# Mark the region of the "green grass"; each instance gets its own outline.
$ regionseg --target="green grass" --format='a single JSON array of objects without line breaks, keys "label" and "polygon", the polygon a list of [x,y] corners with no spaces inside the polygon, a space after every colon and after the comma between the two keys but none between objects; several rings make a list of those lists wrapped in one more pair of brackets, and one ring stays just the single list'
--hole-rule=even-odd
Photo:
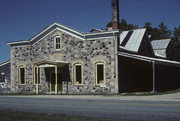
[{"label": "green grass", "polygon": [[[9,110],[4,110],[0,109],[0,121],[113,121],[115,120],[101,119],[97,118],[93,118],[81,116],[70,116],[59,114],[53,114],[37,113],[22,112]],[[126,120],[118,120],[121,121],[128,121]]]}]

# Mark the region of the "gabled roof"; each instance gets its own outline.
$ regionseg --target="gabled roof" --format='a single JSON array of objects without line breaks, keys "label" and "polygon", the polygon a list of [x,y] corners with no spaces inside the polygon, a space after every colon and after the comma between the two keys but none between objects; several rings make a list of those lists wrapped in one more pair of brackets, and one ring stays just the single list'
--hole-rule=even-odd
[{"label": "gabled roof", "polygon": [[151,41],[152,46],[154,50],[162,49],[166,49],[170,43],[171,39],[164,39],[162,40],[155,40]]},{"label": "gabled roof", "polygon": [[116,30],[106,31],[95,32],[87,33],[83,33],[78,31],[71,28],[58,23],[53,23],[53,24],[46,28],[38,34],[33,37],[29,40],[22,41],[18,41],[8,42],[7,44],[11,45],[12,46],[17,46],[21,45],[22,46],[27,45],[31,45],[35,43],[44,38],[56,30],[59,30],[68,34],[72,36],[82,40],[93,39],[100,38],[109,37],[113,37],[113,36],[115,32],[120,32]]},{"label": "gabled roof", "polygon": [[143,29],[139,29],[128,31],[123,31],[120,35],[120,48],[130,51],[134,52],[138,52],[139,48],[145,34],[146,30],[145,28],[141,28]]}]

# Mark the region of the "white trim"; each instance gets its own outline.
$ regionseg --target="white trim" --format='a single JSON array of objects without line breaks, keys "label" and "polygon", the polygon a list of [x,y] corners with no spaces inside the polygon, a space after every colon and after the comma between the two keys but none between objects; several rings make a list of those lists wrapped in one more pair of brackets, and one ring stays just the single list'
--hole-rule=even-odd
[{"label": "white trim", "polygon": [[86,39],[89,40],[94,40],[101,39],[105,39],[114,38],[114,36],[109,36],[111,37],[104,37],[92,38]]},{"label": "white trim", "polygon": [[54,23],[54,25],[57,25],[62,27],[73,32],[81,35],[82,36],[84,36],[84,34],[81,34],[83,33],[76,31],[78,30],[74,30],[70,28],[57,23]]},{"label": "white trim", "polygon": [[126,57],[129,57],[134,59],[138,59],[144,61],[151,62],[151,60],[148,60],[144,58],[139,58],[135,56],[132,56],[132,54],[125,54],[121,52],[121,53],[118,54],[118,55]]},{"label": "white trim", "polygon": [[[73,79],[74,85],[83,85],[83,64],[80,62],[76,62],[78,63],[73,63]],[[81,66],[81,83],[77,83],[76,76],[76,66]]]},{"label": "white trim", "polygon": [[120,31],[116,30],[113,30],[115,31],[110,31],[98,32],[87,33],[83,34],[86,36],[93,35],[100,35],[98,34],[102,35],[101,34],[113,33],[113,34]]},{"label": "white trim", "polygon": [[[95,84],[98,85],[105,85],[105,62],[103,61],[96,61],[95,64]],[[103,80],[104,78],[103,83],[98,83],[97,80],[98,75],[97,74],[97,65],[103,65]]]},{"label": "white trim", "polygon": [[43,65],[37,66],[40,68],[46,68],[51,67],[55,67],[55,65],[45,64]]},{"label": "white trim", "polygon": [[15,44],[29,42],[27,43],[31,42],[27,40],[23,41],[21,41],[9,42],[5,43],[9,45],[11,44]]},{"label": "white trim", "polygon": [[10,60],[5,62],[4,62],[0,64],[0,66],[3,66],[11,62]]},{"label": "white trim", "polygon": [[31,42],[33,40],[43,33],[53,26],[55,25],[55,23],[51,25],[47,28],[41,32],[37,35],[30,39]]},{"label": "white trim", "polygon": [[147,61],[157,61],[169,63],[175,64],[179,64],[180,66],[180,62],[167,60],[163,59],[156,58],[143,56],[139,55],[132,54],[121,52],[117,54],[120,55],[133,58]]},{"label": "white trim", "polygon": [[[30,40],[31,41],[32,41],[37,37],[46,31],[50,28],[55,25],[57,25],[66,29],[74,32],[83,36],[85,36],[83,34],[69,28],[64,26],[57,23],[53,23],[52,25],[47,28],[43,31],[41,32]],[[58,29],[64,31],[62,32],[70,33],[68,32],[58,28],[53,29],[55,30]],[[75,36],[74,33],[73,35]],[[47,33],[47,35],[48,35],[48,34]]]},{"label": "white trim", "polygon": [[86,40],[85,39],[77,36],[73,34],[58,28],[55,28],[55,29],[51,31],[43,37],[31,45],[33,45],[37,43],[45,38],[52,33],[57,30],[61,31],[70,35],[82,40]]},{"label": "white trim", "polygon": [[[17,47],[28,47],[32,45],[21,45],[19,46],[19,44]],[[13,46],[15,47],[17,46]]]},{"label": "white trim", "polygon": [[[56,29],[66,33],[79,39],[84,40],[86,39],[75,35],[71,33],[66,31],[59,28],[56,28]],[[83,34],[82,36],[84,36]]]},{"label": "white trim", "polygon": [[[62,37],[58,35],[59,36],[54,36],[53,40],[54,38],[54,48],[57,52],[58,51],[62,49]],[[60,43],[57,44],[60,44],[60,48],[58,50],[56,47],[57,42],[56,41],[57,38],[60,38]]]},{"label": "white trim", "polygon": [[[18,68],[18,84],[21,85],[26,85],[26,65],[19,65]],[[21,83],[21,76],[20,69],[23,68],[24,68],[24,84]]]}]

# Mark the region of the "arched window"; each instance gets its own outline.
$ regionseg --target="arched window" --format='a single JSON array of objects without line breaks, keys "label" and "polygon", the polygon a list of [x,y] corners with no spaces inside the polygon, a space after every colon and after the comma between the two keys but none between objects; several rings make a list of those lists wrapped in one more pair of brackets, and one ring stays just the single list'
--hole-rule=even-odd
[{"label": "arched window", "polygon": [[82,76],[83,78],[82,71],[82,64],[80,63],[75,63],[73,66],[73,74],[74,84],[81,85],[79,84],[83,84],[83,82],[82,79],[83,81]]},{"label": "arched window", "polygon": [[101,85],[105,83],[105,66],[104,62],[96,62],[95,65],[95,74],[96,78],[95,76],[96,83],[97,85]]},{"label": "arched window", "polygon": [[54,46],[56,50],[62,49],[61,48],[61,37],[60,36],[56,36],[54,39]]},{"label": "arched window", "polygon": [[26,66],[22,65],[18,67],[18,71],[19,83],[21,85],[25,85],[26,84],[25,73],[25,67]]}]

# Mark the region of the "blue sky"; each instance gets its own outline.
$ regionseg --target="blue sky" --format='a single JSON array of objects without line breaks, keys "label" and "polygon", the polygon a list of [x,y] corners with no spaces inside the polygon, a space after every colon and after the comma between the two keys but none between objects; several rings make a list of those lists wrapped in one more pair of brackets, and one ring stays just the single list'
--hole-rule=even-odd
[{"label": "blue sky", "polygon": [[[12,41],[23,40],[27,40],[38,33],[43,29],[55,22],[60,23],[82,32],[87,32],[93,28],[105,28],[106,24],[112,19],[111,12],[111,0],[0,0],[0,63],[10,59],[10,49],[6,42]],[[153,26],[157,26],[162,20],[171,30],[175,27],[180,25],[180,0],[120,0],[120,19],[126,19],[128,23],[132,23],[141,27],[148,21],[152,23]]]}]

